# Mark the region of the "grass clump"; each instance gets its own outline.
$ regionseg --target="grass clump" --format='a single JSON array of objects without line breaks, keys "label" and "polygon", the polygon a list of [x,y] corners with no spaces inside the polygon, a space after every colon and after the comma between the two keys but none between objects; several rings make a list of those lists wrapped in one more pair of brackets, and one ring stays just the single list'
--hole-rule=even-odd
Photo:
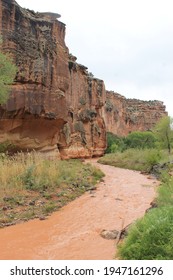
[{"label": "grass clump", "polygon": [[129,231],[128,237],[125,240],[119,247],[119,254],[120,258],[130,260],[173,260],[173,206],[161,207],[163,208],[154,209],[147,214],[141,219],[136,222]]},{"label": "grass clump", "polygon": [[82,194],[87,190],[88,190],[99,180],[105,175],[102,172],[89,164],[83,164],[78,160],[58,161],[60,160],[52,161],[44,159],[36,153],[26,154],[21,153],[16,156],[10,157],[3,155],[0,159],[0,227],[6,226],[6,224],[37,217],[41,217],[50,213],[58,209]]},{"label": "grass clump", "polygon": [[172,176],[169,175],[166,171],[162,173],[162,182],[159,188],[158,189],[158,195],[156,200],[158,207],[167,206],[173,206],[173,180]]}]

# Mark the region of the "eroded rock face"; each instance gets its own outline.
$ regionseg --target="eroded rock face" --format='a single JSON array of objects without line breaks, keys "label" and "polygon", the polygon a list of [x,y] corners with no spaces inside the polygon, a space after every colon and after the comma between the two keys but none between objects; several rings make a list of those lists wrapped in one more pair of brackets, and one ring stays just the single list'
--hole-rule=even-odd
[{"label": "eroded rock face", "polygon": [[10,98],[5,106],[0,111],[1,122],[0,123],[0,142],[7,140],[11,141],[21,149],[34,149],[48,152],[58,156],[60,151],[61,158],[78,157],[86,157],[102,155],[106,146],[105,125],[101,112],[105,97],[104,82],[90,77],[86,67],[77,64],[74,57],[70,55],[64,41],[65,35],[65,25],[56,19],[60,15],[47,13],[37,13],[21,8],[15,1],[9,0],[0,0],[0,29],[3,39],[2,51],[10,53],[18,67],[18,71],[15,83],[12,87]]},{"label": "eroded rock face", "polygon": [[120,136],[125,136],[129,133],[133,131],[144,131],[152,129],[153,127],[162,117],[167,115],[163,102],[155,100],[153,101],[145,101],[134,99],[127,99],[123,96],[119,94],[112,91],[106,91],[106,103],[104,108],[105,110],[105,119],[107,131],[111,132]]},{"label": "eroded rock face", "polygon": [[73,158],[99,156],[103,154],[106,147],[106,130],[119,135],[127,135],[130,131],[150,129],[161,116],[165,114],[165,109],[162,102],[157,101],[151,102],[147,102],[132,100],[128,100],[124,97],[110,92],[106,93],[103,81],[95,78],[88,72],[86,67],[77,63],[75,57],[69,53],[69,51],[65,44],[65,24],[56,19],[61,15],[53,13],[36,13],[32,11],[21,8],[14,0],[0,0],[0,33],[3,39],[2,51],[11,55],[18,68],[15,82],[12,87],[10,97],[6,105],[0,107],[0,143],[9,140],[21,150],[36,150],[44,152],[50,156],[65,158]]}]

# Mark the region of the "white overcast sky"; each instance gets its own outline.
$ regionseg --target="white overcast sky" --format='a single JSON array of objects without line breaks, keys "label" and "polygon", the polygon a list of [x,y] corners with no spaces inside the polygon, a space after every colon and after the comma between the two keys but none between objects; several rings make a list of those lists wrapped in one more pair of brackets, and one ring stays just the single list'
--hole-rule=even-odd
[{"label": "white overcast sky", "polygon": [[164,101],[169,115],[173,116],[173,0],[102,0],[50,0],[46,1],[42,0],[16,0],[21,6],[35,11],[46,12],[55,12],[61,14],[60,20],[66,24],[66,43],[70,52],[78,57],[78,62],[88,67],[89,72],[93,73],[95,77],[103,79],[108,90],[113,90],[123,95],[128,98],[136,98],[146,100],[159,100]]}]

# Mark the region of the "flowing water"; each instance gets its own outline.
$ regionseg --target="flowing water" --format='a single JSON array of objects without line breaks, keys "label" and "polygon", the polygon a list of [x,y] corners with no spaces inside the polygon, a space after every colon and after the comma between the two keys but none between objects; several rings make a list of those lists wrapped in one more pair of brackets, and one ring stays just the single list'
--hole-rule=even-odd
[{"label": "flowing water", "polygon": [[24,260],[28,259],[33,260],[41,259],[50,260],[58,260],[62,259],[77,260],[100,260],[105,259],[109,260],[114,258],[116,250],[115,241],[102,238],[99,233],[104,229],[109,230],[119,230],[132,222],[138,218],[144,215],[146,209],[150,207],[151,202],[155,196],[155,190],[158,183],[157,181],[139,173],[139,172],[112,167],[111,166],[98,164],[95,159],[86,161],[99,167],[106,175],[104,181],[97,185],[97,190],[88,192],[53,214],[44,221],[34,220],[13,226],[0,229],[0,259]]}]

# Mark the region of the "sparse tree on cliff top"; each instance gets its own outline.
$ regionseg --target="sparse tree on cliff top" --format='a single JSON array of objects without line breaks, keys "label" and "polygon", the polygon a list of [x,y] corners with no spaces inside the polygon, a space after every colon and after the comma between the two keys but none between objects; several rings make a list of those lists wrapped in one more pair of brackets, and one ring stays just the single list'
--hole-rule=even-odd
[{"label": "sparse tree on cliff top", "polygon": [[155,128],[155,132],[160,144],[162,148],[164,148],[168,149],[169,155],[171,152],[171,146],[173,142],[173,132],[172,128],[173,120],[168,116],[164,117],[158,122],[158,123]]},{"label": "sparse tree on cliff top", "polygon": [[[0,51],[0,104],[5,104],[8,98],[10,89],[10,85],[13,83],[16,73],[17,69],[15,65],[13,63],[11,58],[4,54]],[[1,40],[0,43],[1,45]]]}]

